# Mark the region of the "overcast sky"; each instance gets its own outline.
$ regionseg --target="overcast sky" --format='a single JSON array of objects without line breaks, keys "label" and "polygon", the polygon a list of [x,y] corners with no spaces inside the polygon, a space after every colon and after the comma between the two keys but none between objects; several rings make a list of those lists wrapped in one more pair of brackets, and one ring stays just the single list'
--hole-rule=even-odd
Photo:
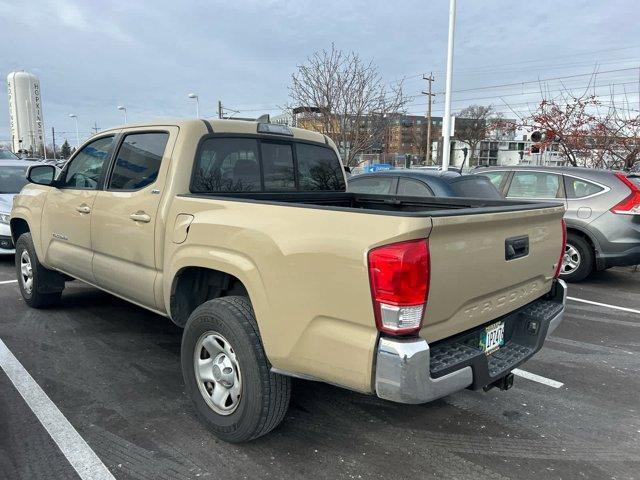
[{"label": "overcast sky", "polygon": [[[443,90],[449,1],[441,0],[348,1],[319,0],[148,1],[0,0],[0,63],[5,75],[19,68],[35,73],[41,79],[44,119],[49,143],[51,126],[74,143],[75,132],[70,113],[77,113],[82,137],[87,137],[95,121],[101,129],[123,122],[116,105],[126,105],[130,122],[159,117],[196,115],[194,102],[186,97],[190,91],[199,94],[201,115],[215,116],[217,100],[247,117],[276,112],[286,101],[290,75],[309,54],[335,43],[338,48],[354,50],[366,59],[373,58],[387,82],[406,76],[406,92],[417,95],[424,86],[418,75],[433,70],[436,77],[434,91]],[[640,66],[640,8],[637,0],[516,2],[504,0],[458,0],[454,77],[454,89],[458,90],[592,72],[597,61],[601,72]],[[540,91],[538,83],[454,93],[454,111],[470,103],[511,104],[514,110],[522,110],[537,97],[523,93]],[[626,88],[637,101],[639,71],[635,69],[599,74],[597,93],[608,94],[610,82],[616,84],[617,93]],[[0,140],[9,140],[7,99],[0,102]],[[425,113],[425,98],[416,98],[408,109],[413,113]],[[563,80],[571,88],[586,85],[588,76]],[[443,95],[437,96],[433,114],[441,114]],[[550,90],[559,87],[559,80],[548,84]]]}]

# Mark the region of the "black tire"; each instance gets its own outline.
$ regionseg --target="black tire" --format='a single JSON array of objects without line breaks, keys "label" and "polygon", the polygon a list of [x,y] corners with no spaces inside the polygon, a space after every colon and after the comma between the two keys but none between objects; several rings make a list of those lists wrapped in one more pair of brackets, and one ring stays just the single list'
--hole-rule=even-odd
[{"label": "black tire", "polygon": [[578,267],[567,273],[561,273],[560,278],[568,282],[579,282],[583,280],[592,273],[595,261],[595,254],[593,249],[583,237],[570,233],[567,236],[567,248],[573,247],[578,252],[579,256],[579,262]]},{"label": "black tire", "polygon": [[[282,421],[287,411],[291,393],[291,378],[270,372],[271,366],[265,354],[252,307],[248,299],[242,296],[229,296],[208,301],[201,305],[190,315],[183,333],[181,351],[182,371],[186,389],[193,402],[199,417],[207,424],[217,437],[225,441],[235,443],[250,441],[268,433]],[[200,388],[195,372],[194,360],[199,339],[212,332],[222,335],[232,347],[242,376],[242,388],[237,407],[232,413],[224,415],[218,413],[208,405]]]},{"label": "black tire", "polygon": [[[22,295],[26,303],[33,308],[44,308],[52,306],[56,304],[60,301],[62,292],[64,288],[64,279],[62,275],[54,271],[45,268],[39,261],[36,254],[31,234],[28,232],[21,235],[16,242],[15,251],[15,257],[16,271],[19,287]],[[22,274],[22,259],[25,252],[30,262],[32,275],[31,284],[31,288],[29,289]]]}]

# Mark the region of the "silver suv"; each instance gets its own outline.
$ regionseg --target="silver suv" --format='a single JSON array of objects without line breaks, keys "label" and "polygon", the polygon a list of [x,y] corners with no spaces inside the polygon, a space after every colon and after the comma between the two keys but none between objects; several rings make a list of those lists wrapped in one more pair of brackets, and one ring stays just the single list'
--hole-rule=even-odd
[{"label": "silver suv", "polygon": [[474,169],[471,173],[487,176],[507,198],[525,198],[535,200],[563,201],[566,207],[567,245],[561,276],[567,281],[575,282],[583,280],[593,271],[606,269],[615,266],[624,266],[640,264],[640,176],[615,171],[572,167],[505,166]]}]

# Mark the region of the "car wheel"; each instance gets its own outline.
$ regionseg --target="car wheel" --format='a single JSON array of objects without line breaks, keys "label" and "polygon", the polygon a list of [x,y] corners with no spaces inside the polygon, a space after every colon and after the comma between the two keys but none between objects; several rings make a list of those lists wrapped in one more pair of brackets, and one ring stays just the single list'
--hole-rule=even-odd
[{"label": "car wheel", "polygon": [[285,416],[290,401],[291,381],[289,377],[270,372],[271,365],[265,355],[251,303],[245,296],[230,296],[207,301],[196,309],[189,317],[183,334],[181,350],[181,363],[186,389],[200,417],[220,439],[230,442],[246,442],[264,435],[276,427]]},{"label": "car wheel", "polygon": [[585,239],[577,235],[568,233],[567,240],[560,277],[567,282],[578,282],[583,280],[592,272],[594,263],[594,251]]},{"label": "car wheel", "polygon": [[45,268],[38,260],[30,233],[25,233],[21,235],[16,243],[15,252],[16,250],[15,259],[18,282],[21,293],[26,303],[33,308],[43,308],[51,306],[59,302],[64,286],[64,280],[62,276],[56,272]]}]

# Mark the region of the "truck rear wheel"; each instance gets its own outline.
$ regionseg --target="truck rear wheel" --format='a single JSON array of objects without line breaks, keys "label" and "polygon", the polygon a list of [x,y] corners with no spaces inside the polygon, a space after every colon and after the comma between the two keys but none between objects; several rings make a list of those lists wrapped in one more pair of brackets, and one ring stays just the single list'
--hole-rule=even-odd
[{"label": "truck rear wheel", "polygon": [[15,260],[18,283],[22,295],[25,301],[30,307],[37,308],[43,308],[51,306],[59,302],[61,298],[62,291],[64,287],[64,278],[58,273],[44,267],[38,260],[30,233],[24,233],[18,238],[15,248],[16,255]]},{"label": "truck rear wheel", "polygon": [[230,442],[246,442],[266,434],[281,422],[287,412],[291,390],[291,382],[289,377],[272,373],[262,345],[252,306],[245,296],[229,296],[208,301],[198,307],[189,317],[182,337],[181,356],[182,370],[186,388],[199,415],[220,439]]}]

